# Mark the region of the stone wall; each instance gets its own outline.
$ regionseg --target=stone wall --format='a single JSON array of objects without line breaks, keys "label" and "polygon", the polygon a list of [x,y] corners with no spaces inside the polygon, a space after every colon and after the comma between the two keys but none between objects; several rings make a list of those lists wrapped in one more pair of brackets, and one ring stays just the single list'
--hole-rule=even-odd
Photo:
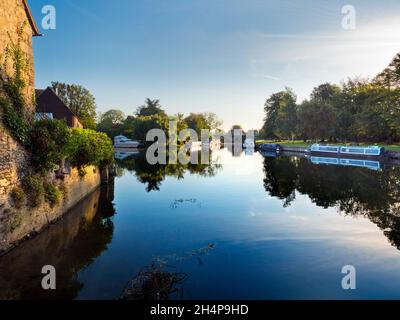
[{"label": "stone wall", "polygon": [[0,252],[10,249],[24,239],[38,233],[50,224],[58,219],[65,213],[76,205],[83,199],[97,189],[101,183],[101,174],[98,168],[91,166],[85,169],[86,173],[84,177],[79,176],[78,169],[72,169],[71,173],[65,176],[63,180],[52,177],[53,181],[64,190],[63,200],[53,208],[46,201],[36,208],[24,207],[20,209],[16,209],[10,206],[5,210],[0,210]]},{"label": "stone wall", "polygon": [[[21,47],[30,63],[25,74],[26,89],[24,93],[26,100],[26,104],[28,113],[33,113],[34,109],[34,71],[32,41],[33,31],[29,22],[24,5],[22,0],[0,0],[0,59],[1,67],[3,67],[5,49],[12,40],[15,44],[18,39],[17,31],[19,27],[24,26],[23,39]],[[0,212],[5,207],[9,193],[18,183],[18,181],[27,165],[29,156],[25,150],[13,140],[3,123],[2,118],[2,112],[0,109]],[[9,75],[13,73],[12,61],[8,61],[6,71]],[[2,95],[2,89],[0,84],[0,95]]]},{"label": "stone wall", "polygon": [[[34,66],[32,42],[33,32],[28,19],[22,0],[0,0],[0,56],[2,56],[1,63],[3,64],[5,48],[9,45],[10,39],[16,43],[18,38],[17,33],[18,28],[24,25],[23,40],[21,44],[21,48],[25,54],[30,63],[25,75],[26,87],[25,94],[28,105],[33,113],[34,107],[33,102],[35,85],[34,82]],[[12,65],[12,61],[8,61],[6,73],[10,74],[13,70]]]},{"label": "stone wall", "polygon": [[8,133],[6,129],[0,123],[0,213],[7,205],[9,194],[13,189],[13,188],[19,185],[19,183],[27,166],[29,155],[24,148],[17,143]]}]

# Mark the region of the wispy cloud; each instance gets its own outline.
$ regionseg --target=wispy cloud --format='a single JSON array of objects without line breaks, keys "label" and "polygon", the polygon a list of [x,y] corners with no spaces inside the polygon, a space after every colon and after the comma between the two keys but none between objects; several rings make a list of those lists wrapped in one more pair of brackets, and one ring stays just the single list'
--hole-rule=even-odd
[{"label": "wispy cloud", "polygon": [[93,21],[100,22],[105,22],[96,14],[93,11],[85,9],[84,7],[77,5],[74,1],[70,0],[66,0],[66,4],[70,7],[75,11],[81,15],[88,18],[92,19]]},{"label": "wispy cloud", "polygon": [[281,80],[280,78],[269,75],[263,75],[263,78],[272,80],[276,81],[280,81]]}]

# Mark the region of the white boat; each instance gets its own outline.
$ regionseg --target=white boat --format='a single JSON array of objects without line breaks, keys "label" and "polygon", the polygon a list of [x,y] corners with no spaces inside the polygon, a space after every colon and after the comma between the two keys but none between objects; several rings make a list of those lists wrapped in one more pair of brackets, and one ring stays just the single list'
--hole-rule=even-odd
[{"label": "white boat", "polygon": [[210,146],[210,150],[217,150],[221,149],[221,143],[219,139],[213,139],[212,141],[211,139]]},{"label": "white boat", "polygon": [[202,142],[200,141],[189,141],[185,143],[185,147],[187,150],[194,151],[198,151],[202,149]]},{"label": "white boat", "polygon": [[140,150],[131,148],[132,149],[117,149],[119,150],[115,152],[114,157],[115,159],[119,160],[123,160],[129,157],[139,154],[139,151]]},{"label": "white boat", "polygon": [[117,148],[138,148],[139,144],[141,144],[137,141],[134,141],[124,136],[120,135],[114,137],[114,147]]},{"label": "white boat", "polygon": [[246,139],[243,144],[243,147],[246,148],[253,149],[255,148],[255,144],[253,139]]}]

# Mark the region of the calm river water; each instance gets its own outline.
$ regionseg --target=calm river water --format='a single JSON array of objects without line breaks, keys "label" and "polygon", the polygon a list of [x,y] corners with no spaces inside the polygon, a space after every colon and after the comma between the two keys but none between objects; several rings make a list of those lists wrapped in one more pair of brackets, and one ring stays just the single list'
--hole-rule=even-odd
[{"label": "calm river water", "polygon": [[[183,165],[149,166],[141,154],[118,161],[118,174],[113,184],[94,193],[80,204],[61,221],[0,259],[0,299],[53,298],[76,299],[118,299],[130,279],[136,279],[139,274],[156,266],[184,276],[184,280],[176,284],[170,299],[367,299],[400,298],[400,167],[380,164],[380,169],[320,164],[300,156],[265,157],[258,153],[233,156],[227,149],[213,152],[210,165]],[[57,271],[57,289],[52,291],[41,290],[41,267],[49,264],[55,266]],[[341,284],[343,276],[341,268],[350,264],[356,268],[356,290],[343,290]]]}]

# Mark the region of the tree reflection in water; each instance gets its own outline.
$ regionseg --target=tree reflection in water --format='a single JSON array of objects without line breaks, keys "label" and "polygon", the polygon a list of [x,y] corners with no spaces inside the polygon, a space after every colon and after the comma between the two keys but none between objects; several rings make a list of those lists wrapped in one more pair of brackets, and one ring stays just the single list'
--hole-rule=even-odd
[{"label": "tree reflection in water", "polygon": [[210,152],[208,164],[200,164],[200,152],[196,152],[198,159],[198,164],[180,164],[182,163],[161,165],[161,164],[152,165],[147,162],[145,152],[120,160],[116,160],[117,166],[116,171],[118,176],[122,176],[125,169],[130,173],[134,173],[140,183],[146,184],[146,192],[159,191],[162,183],[166,177],[174,177],[179,180],[185,179],[184,178],[185,173],[196,174],[205,177],[211,177],[216,175],[222,169],[222,165],[216,160],[212,158]]},{"label": "tree reflection in water", "polygon": [[381,170],[375,171],[364,168],[313,164],[307,158],[282,156],[277,158],[264,158],[264,186],[269,195],[283,200],[285,206],[289,206],[295,199],[296,191],[309,197],[313,203],[323,208],[336,207],[343,213],[354,216],[365,216],[380,227],[392,245],[400,249],[400,166],[387,165]]}]

